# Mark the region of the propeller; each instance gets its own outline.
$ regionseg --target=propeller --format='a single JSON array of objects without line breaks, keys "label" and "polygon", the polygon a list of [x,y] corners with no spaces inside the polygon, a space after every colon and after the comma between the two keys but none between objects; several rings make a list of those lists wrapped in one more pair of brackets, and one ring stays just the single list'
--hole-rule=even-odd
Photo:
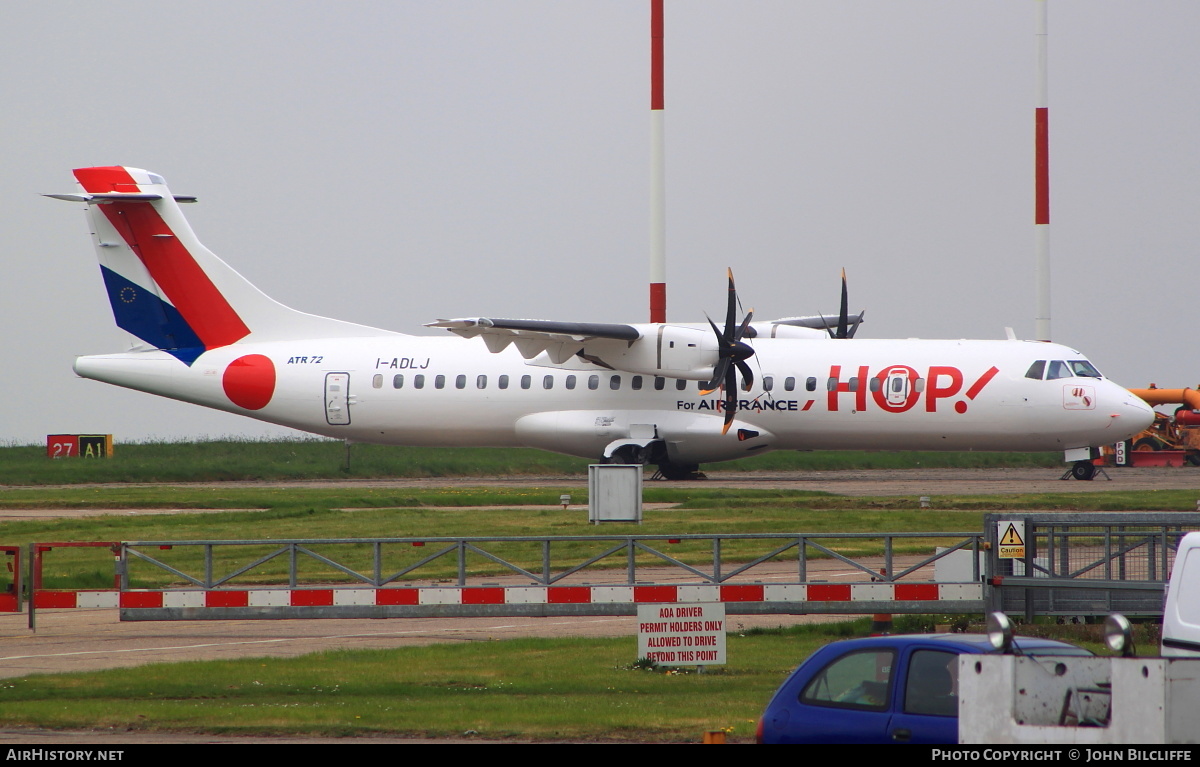
[{"label": "propeller", "polygon": [[846,273],[844,267],[841,271],[841,293],[839,315],[836,330],[832,328],[828,328],[831,338],[840,339],[852,338],[857,330],[857,324],[852,331],[849,326],[848,305],[848,293]]},{"label": "propeller", "polygon": [[711,319],[706,317],[717,338],[718,358],[712,378],[705,386],[702,395],[710,394],[723,384],[725,388],[724,424],[721,433],[726,434],[735,416],[737,407],[737,372],[742,373],[743,387],[747,392],[752,388],[754,380],[753,372],[745,360],[754,355],[754,349],[742,341],[753,317],[753,310],[748,312],[739,326],[736,322],[738,300],[731,267],[728,271],[728,297],[726,318],[723,332]]}]

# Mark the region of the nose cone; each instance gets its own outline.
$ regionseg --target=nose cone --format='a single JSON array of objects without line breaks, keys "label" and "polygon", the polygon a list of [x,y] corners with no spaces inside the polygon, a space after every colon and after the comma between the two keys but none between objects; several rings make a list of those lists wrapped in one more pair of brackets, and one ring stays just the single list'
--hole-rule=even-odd
[{"label": "nose cone", "polygon": [[1150,427],[1155,419],[1155,412],[1151,406],[1133,393],[1114,384],[1116,390],[1111,411],[1113,426],[1119,433],[1118,439],[1126,439]]}]

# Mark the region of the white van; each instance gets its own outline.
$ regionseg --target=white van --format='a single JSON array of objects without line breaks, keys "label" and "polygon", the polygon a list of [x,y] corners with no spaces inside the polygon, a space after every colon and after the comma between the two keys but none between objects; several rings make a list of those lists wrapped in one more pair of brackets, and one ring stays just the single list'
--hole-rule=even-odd
[{"label": "white van", "polygon": [[1162,632],[1161,655],[1165,657],[1200,657],[1200,531],[1187,534],[1181,539],[1177,552],[1165,599]]}]

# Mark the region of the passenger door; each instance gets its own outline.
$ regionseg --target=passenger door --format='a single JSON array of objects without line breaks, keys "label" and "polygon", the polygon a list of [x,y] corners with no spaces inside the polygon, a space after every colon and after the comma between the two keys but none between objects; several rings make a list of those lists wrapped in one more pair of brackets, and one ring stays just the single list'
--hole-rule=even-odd
[{"label": "passenger door", "polygon": [[325,410],[327,422],[331,425],[349,425],[351,421],[349,407],[349,373],[327,373],[325,379]]},{"label": "passenger door", "polygon": [[959,654],[938,649],[911,648],[902,659],[905,669],[899,683],[896,711],[889,725],[889,741],[897,743],[928,744],[954,744],[958,742],[958,691],[957,678]]},{"label": "passenger door", "polygon": [[892,648],[873,648],[847,652],[829,661],[805,683],[798,696],[782,714],[788,721],[774,724],[783,735],[783,742],[808,743],[888,743],[891,712],[896,651]]}]

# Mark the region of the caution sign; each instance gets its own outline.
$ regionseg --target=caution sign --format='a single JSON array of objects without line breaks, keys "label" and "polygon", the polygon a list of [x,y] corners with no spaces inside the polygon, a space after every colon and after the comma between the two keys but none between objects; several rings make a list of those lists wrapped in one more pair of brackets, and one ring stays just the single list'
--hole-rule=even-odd
[{"label": "caution sign", "polygon": [[1022,559],[1026,558],[1025,533],[1025,522],[1021,521],[1001,521],[997,523],[999,559]]}]

